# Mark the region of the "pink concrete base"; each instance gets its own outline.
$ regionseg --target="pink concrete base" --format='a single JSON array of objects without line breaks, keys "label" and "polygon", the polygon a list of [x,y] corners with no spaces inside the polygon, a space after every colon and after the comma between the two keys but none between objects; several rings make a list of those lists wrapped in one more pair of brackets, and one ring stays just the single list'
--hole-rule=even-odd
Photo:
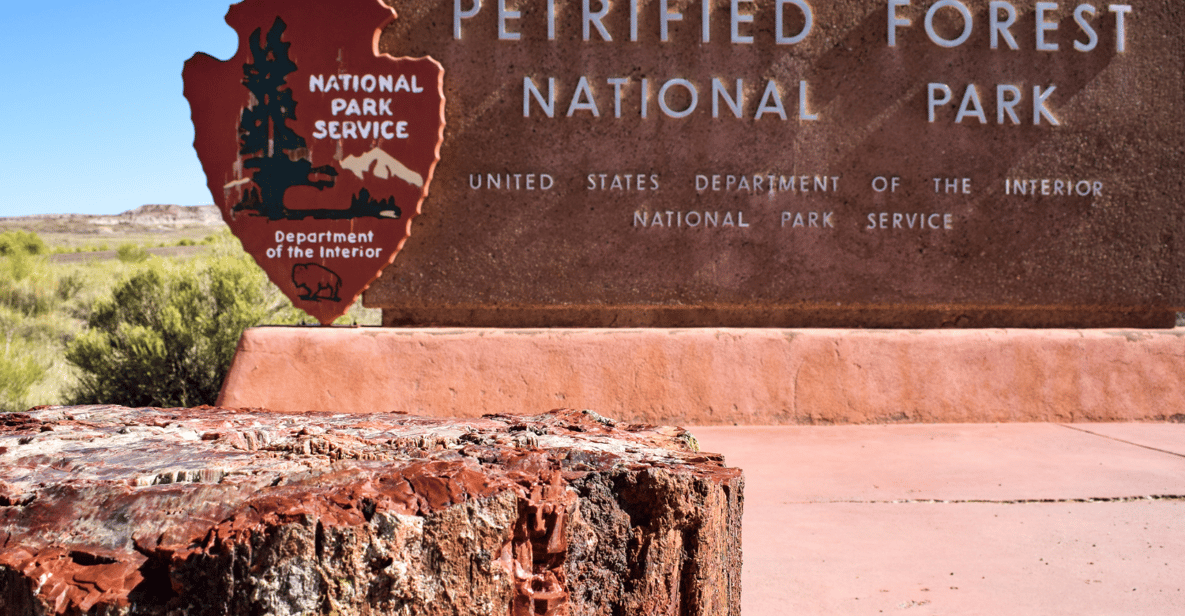
[{"label": "pink concrete base", "polygon": [[498,412],[536,412],[559,407],[588,408],[619,420],[666,424],[819,424],[908,422],[1128,421],[1185,419],[1185,329],[1146,331],[1122,330],[563,329],[525,330],[265,327],[245,331],[218,404],[288,411],[320,410],[343,412],[400,411],[420,415],[469,417]]}]

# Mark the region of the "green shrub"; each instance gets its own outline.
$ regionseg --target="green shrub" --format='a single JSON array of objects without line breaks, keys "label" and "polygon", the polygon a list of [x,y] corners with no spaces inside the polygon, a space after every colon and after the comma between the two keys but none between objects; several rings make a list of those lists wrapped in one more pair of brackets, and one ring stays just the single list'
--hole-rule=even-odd
[{"label": "green shrub", "polygon": [[36,316],[48,313],[57,305],[56,285],[57,281],[47,266],[45,257],[30,256],[23,252],[16,252],[8,256],[0,257],[0,306],[7,308],[27,316]]},{"label": "green shrub", "polygon": [[48,248],[42,239],[35,232],[16,230],[0,233],[0,256],[25,255],[40,255],[48,252]]},{"label": "green shrub", "polygon": [[0,411],[22,411],[27,409],[26,398],[31,387],[45,376],[46,368],[38,363],[30,354],[27,345],[9,335],[5,340],[0,341]]},{"label": "green shrub", "polygon": [[56,284],[56,293],[59,300],[66,301],[70,300],[77,296],[82,290],[86,284],[84,278],[76,272],[70,272],[58,277]]},{"label": "green shrub", "polygon": [[13,254],[0,257],[0,279],[7,283],[17,283],[25,280],[32,274],[35,267],[35,260],[29,254],[22,252],[14,252]]},{"label": "green shrub", "polygon": [[116,251],[118,259],[125,263],[140,263],[147,260],[150,256],[145,248],[137,244],[131,243],[120,244]]},{"label": "green shrub", "polygon": [[265,322],[295,322],[296,313],[249,257],[240,250],[170,267],[153,260],[116,284],[111,296],[96,302],[87,321],[88,329],[68,345],[65,358],[80,369],[81,375],[72,396],[74,404],[104,403],[134,406],[187,406],[214,404],[243,329]]}]

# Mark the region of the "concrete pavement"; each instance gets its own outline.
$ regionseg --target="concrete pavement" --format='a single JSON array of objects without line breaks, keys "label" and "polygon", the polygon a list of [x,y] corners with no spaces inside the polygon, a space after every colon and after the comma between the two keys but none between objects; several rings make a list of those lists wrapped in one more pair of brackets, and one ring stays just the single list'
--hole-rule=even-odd
[{"label": "concrete pavement", "polygon": [[691,427],[703,450],[725,454],[728,465],[745,469],[743,608],[744,616],[857,614],[1058,615],[1185,615],[1185,424],[1131,423],[1010,423],[1006,424],[928,424],[809,427]]}]

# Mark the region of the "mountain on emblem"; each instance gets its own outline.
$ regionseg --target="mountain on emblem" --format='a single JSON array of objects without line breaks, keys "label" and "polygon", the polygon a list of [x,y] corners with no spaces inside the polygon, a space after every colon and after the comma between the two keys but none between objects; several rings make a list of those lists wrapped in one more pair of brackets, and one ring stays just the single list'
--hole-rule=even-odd
[{"label": "mountain on emblem", "polygon": [[402,163],[391,156],[381,149],[375,148],[361,156],[347,156],[341,162],[342,167],[355,173],[359,179],[364,179],[367,172],[374,164],[373,175],[381,179],[395,177],[415,186],[424,186],[423,176],[409,169]]},{"label": "mountain on emblem", "polygon": [[[226,21],[241,35],[238,53],[226,62],[198,53],[187,62],[183,74],[195,128],[195,145],[210,190],[228,225],[273,281],[297,305],[326,325],[341,315],[395,257],[409,235],[412,218],[419,213],[439,157],[444,125],[443,69],[433,58],[398,58],[377,52],[378,33],[396,17],[393,10],[377,0],[340,0],[329,10],[319,0],[246,0],[229,8]],[[321,273],[319,285],[310,283],[311,272]]]}]

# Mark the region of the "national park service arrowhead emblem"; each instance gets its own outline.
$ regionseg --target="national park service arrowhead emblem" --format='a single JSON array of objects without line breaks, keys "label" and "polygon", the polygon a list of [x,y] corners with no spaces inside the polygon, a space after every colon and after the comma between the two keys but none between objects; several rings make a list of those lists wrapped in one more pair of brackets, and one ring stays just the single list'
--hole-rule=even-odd
[{"label": "national park service arrowhead emblem", "polygon": [[233,234],[293,303],[326,325],[345,313],[356,297],[391,263],[409,235],[411,219],[419,212],[438,160],[444,125],[443,68],[432,58],[393,57],[377,51],[379,35],[396,13],[378,0],[248,0],[231,6],[225,19],[241,37],[238,53],[226,62],[198,53],[183,67],[184,93],[190,104],[195,131],[195,146],[211,192]]}]

